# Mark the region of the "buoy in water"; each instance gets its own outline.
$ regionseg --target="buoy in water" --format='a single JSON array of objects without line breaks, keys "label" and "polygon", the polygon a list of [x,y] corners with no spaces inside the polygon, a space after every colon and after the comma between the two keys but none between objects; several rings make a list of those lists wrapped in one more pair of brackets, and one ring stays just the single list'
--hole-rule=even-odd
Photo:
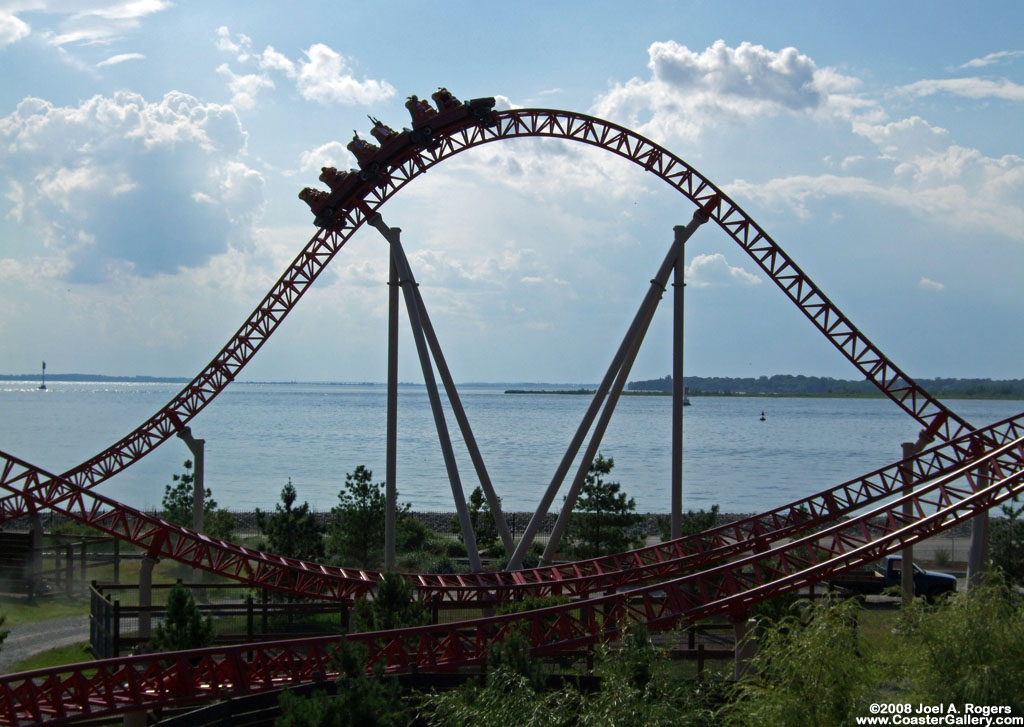
[{"label": "buoy in water", "polygon": [[761,412],[760,421],[766,421],[766,419],[765,412],[763,411]]}]

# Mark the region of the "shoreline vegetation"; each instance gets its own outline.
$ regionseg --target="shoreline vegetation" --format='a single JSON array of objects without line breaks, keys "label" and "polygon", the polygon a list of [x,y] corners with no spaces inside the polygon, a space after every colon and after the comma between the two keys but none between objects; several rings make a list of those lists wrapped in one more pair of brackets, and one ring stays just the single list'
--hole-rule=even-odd
[{"label": "shoreline vegetation", "polygon": [[[775,375],[743,378],[731,377],[686,377],[685,382],[688,397],[882,398],[884,394],[869,380],[849,380],[799,375]],[[997,380],[972,378],[917,379],[917,384],[939,399],[1024,400],[1024,379]],[[97,383],[184,384],[192,380],[186,377],[120,376],[72,373],[68,374],[47,374],[47,381],[54,383]],[[519,383],[513,384],[468,382],[460,385],[513,386],[504,390],[504,394],[535,395],[594,395],[595,389],[592,385]],[[622,394],[629,396],[670,396],[672,388],[671,375],[658,379],[630,381]],[[238,381],[245,384],[314,384],[348,386],[384,386],[379,382],[360,382]],[[39,380],[39,374],[0,374],[0,382],[33,382]]]}]

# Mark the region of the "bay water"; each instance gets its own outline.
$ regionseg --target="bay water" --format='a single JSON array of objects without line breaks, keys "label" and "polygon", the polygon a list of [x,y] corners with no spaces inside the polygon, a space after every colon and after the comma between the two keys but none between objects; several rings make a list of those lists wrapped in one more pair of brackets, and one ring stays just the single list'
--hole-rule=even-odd
[{"label": "bay water", "polygon": [[[684,510],[720,506],[723,512],[750,513],[772,508],[856,477],[900,459],[900,442],[916,440],[920,426],[888,399],[693,397],[684,417]],[[205,439],[206,481],[219,505],[233,510],[272,509],[288,479],[315,510],[332,508],[346,474],[362,464],[373,471],[375,481],[384,479],[386,388],[382,385],[235,382],[190,423],[194,437]],[[52,472],[62,473],[106,448],[156,412],[182,388],[178,383],[50,383],[44,392],[29,382],[0,382],[0,450]],[[505,394],[506,385],[462,385],[459,392],[491,478],[506,510],[531,511],[537,506],[591,399],[583,394]],[[669,508],[671,398],[659,396],[623,396],[600,449],[616,463],[609,478],[635,499],[638,512],[667,512]],[[403,384],[399,394],[398,487],[401,500],[419,511],[453,511],[453,500],[425,387]],[[159,508],[165,487],[191,455],[183,442],[175,438],[99,487],[99,491],[134,507]],[[1024,410],[1024,401],[946,401],[953,410],[979,427]],[[478,482],[452,415],[447,418],[466,495]],[[558,510],[567,482],[554,502]]]}]

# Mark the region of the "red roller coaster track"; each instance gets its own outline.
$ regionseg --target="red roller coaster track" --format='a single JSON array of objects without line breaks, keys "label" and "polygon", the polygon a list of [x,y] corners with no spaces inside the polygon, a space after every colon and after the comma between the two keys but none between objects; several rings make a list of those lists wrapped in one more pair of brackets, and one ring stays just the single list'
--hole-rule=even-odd
[{"label": "red roller coaster track", "polygon": [[[47,507],[144,548],[153,557],[168,558],[257,585],[309,596],[348,600],[373,589],[380,574],[290,560],[208,538],[126,507],[91,490],[175,434],[235,378],[352,234],[404,185],[440,161],[472,147],[508,138],[549,137],[577,141],[613,152],[656,175],[708,212],[859,371],[944,443],[914,457],[769,512],[689,538],[631,552],[569,564],[508,573],[461,576],[411,576],[421,596],[465,600],[563,593],[580,599],[564,606],[456,624],[350,636],[367,643],[372,660],[393,671],[411,667],[446,670],[481,662],[488,647],[511,629],[527,628],[537,654],[585,645],[613,636],[625,620],[641,621],[656,629],[717,614],[743,615],[752,603],[814,583],[935,534],[1024,490],[1023,414],[972,433],[969,425],[918,386],[864,337],[766,233],[729,198],[680,158],[632,132],[598,118],[537,108],[488,113],[489,105],[472,102],[437,114],[429,128],[415,123],[413,133],[397,134],[361,163],[365,174],[348,176],[319,206],[318,231],[230,341],[204,370],[159,412],[105,451],[59,477],[0,452],[0,486],[12,493],[0,500],[0,522]],[[335,639],[310,640],[127,658],[0,677],[0,724],[60,723],[267,689],[324,676],[328,672],[327,648]],[[821,530],[824,525],[887,500],[877,508]]]},{"label": "red roller coaster track", "polygon": [[[218,395],[247,364],[353,233],[401,188],[434,165],[458,153],[491,142],[522,137],[546,137],[577,141],[609,151],[645,168],[681,193],[699,207],[709,206],[710,216],[752,259],[843,355],[887,396],[927,428],[942,417],[934,434],[945,441],[972,427],[919,386],[869,341],[771,238],[735,202],[683,160],[662,147],[625,128],[600,119],[570,112],[544,109],[519,109],[492,113],[491,125],[483,125],[470,113],[433,130],[432,143],[426,147],[396,143],[394,147],[385,146],[378,154],[379,181],[364,181],[346,188],[346,198],[337,202],[331,224],[316,233],[236,333],[207,366],[166,405],[127,436],[63,475],[76,484],[92,488],[135,462],[177,432]],[[0,502],[0,522],[27,512],[8,497]]]},{"label": "red roller coaster track", "polygon": [[[382,663],[387,670],[451,670],[482,663],[490,647],[512,631],[528,633],[536,655],[579,648],[613,637],[628,623],[643,623],[651,630],[667,629],[682,621],[696,621],[717,614],[743,618],[752,604],[819,582],[843,570],[863,565],[974,517],[977,513],[1024,492],[1024,441],[1024,437],[999,447],[901,497],[861,515],[771,549],[667,581],[558,606],[516,614],[441,625],[351,635],[347,638],[366,644],[371,665]],[[341,637],[332,637],[119,658],[0,677],[3,705],[0,722],[11,725],[58,724],[171,705],[179,706],[252,693],[330,677],[329,649]]]}]

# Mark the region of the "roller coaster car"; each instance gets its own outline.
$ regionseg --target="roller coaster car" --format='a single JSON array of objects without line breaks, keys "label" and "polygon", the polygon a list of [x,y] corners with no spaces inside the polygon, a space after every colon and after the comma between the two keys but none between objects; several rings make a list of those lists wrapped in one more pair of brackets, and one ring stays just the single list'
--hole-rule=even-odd
[{"label": "roller coaster car", "polygon": [[328,185],[333,192],[340,188],[350,173],[345,171],[339,172],[335,167],[322,167],[321,175],[319,177],[320,180]]},{"label": "roller coaster car", "polygon": [[397,139],[400,134],[376,118],[369,117],[374,124],[371,130],[371,134],[378,140],[382,146],[388,144]]},{"label": "roller coaster car", "polygon": [[440,87],[436,92],[431,95],[439,111],[442,112],[462,106],[460,101],[444,87]]},{"label": "roller coaster car", "polygon": [[326,192],[310,187],[306,187],[301,190],[298,197],[309,205],[310,209],[316,216],[320,216],[326,205],[330,195]]},{"label": "roller coaster car", "polygon": [[364,140],[359,137],[356,131],[353,138],[348,144],[347,148],[355,156],[361,168],[367,165],[374,156],[379,151],[379,147]]},{"label": "roller coaster car", "polygon": [[414,129],[426,123],[433,117],[437,115],[437,111],[425,100],[420,100],[415,94],[407,98],[405,106],[409,111],[411,116]]},{"label": "roller coaster car", "polygon": [[493,110],[496,102],[493,97],[486,97],[469,100],[466,104],[477,122],[484,126],[494,126],[497,122]]}]

